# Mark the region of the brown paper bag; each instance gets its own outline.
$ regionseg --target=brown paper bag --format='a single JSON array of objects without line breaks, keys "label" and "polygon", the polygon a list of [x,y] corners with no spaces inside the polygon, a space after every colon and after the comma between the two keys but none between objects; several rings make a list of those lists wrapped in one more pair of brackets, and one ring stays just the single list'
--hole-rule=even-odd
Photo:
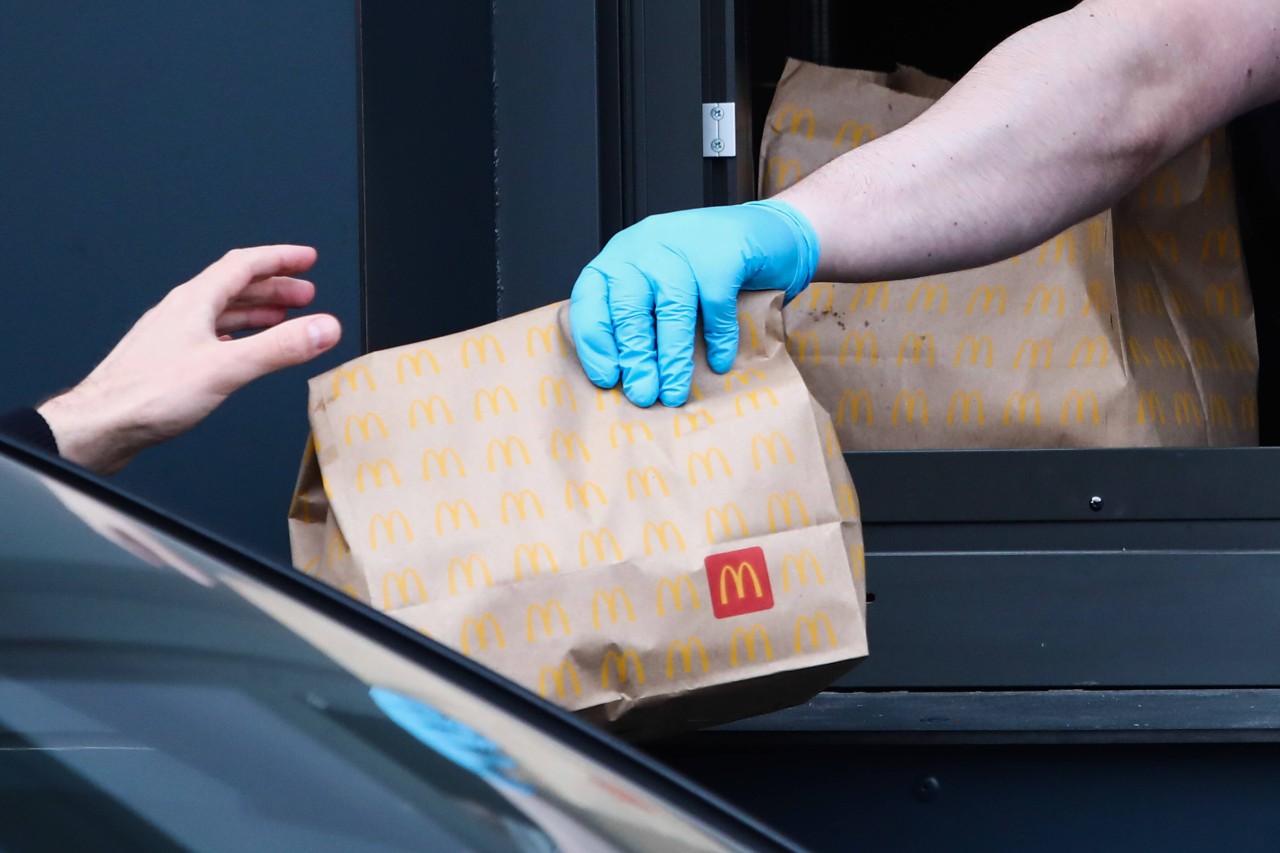
[{"label": "brown paper bag", "polygon": [[650,735],[726,721],[805,701],[866,653],[862,551],[856,495],[829,419],[811,397],[784,348],[779,293],[745,295],[740,314],[743,342],[734,371],[722,377],[711,373],[699,351],[691,402],[681,409],[637,409],[617,391],[599,391],[586,379],[571,348],[566,305],[551,306],[450,337],[367,355],[310,381],[310,407],[314,441],[303,462],[290,519],[294,564],[565,706],[623,733]]},{"label": "brown paper bag", "polygon": [[[1251,297],[1241,259],[1226,134],[1219,132],[1174,158],[1113,210],[1094,216],[1023,255],[981,268],[917,280],[852,284],[814,283],[786,308],[789,345],[814,396],[831,412],[846,449],[1243,445],[1257,443],[1256,338]],[[908,67],[888,74],[823,67],[791,60],[786,66],[768,117],[761,149],[760,196],[771,195],[851,148],[884,136],[924,112],[950,85]]]}]

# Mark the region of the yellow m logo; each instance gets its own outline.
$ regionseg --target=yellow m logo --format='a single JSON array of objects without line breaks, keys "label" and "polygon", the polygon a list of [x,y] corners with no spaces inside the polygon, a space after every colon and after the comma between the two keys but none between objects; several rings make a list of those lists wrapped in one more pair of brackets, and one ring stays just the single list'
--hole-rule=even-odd
[{"label": "yellow m logo", "polygon": [[772,177],[774,189],[781,189],[799,180],[802,175],[799,160],[792,158],[785,158],[772,156],[767,159],[766,173]]},{"label": "yellow m logo", "polygon": [[746,538],[749,534],[743,513],[735,503],[729,502],[721,508],[713,507],[709,508],[706,513],[706,530],[709,544],[714,544],[717,540],[713,520],[719,520],[719,528],[722,532],[722,539],[727,540],[734,538],[733,529],[731,522],[736,519],[739,538]]},{"label": "yellow m logo", "polygon": [[548,684],[548,678],[555,690],[556,698],[563,699],[566,695],[566,684],[571,684],[574,696],[581,696],[581,691],[579,677],[576,669],[571,662],[566,661],[557,666],[548,665],[541,667],[539,672],[538,689],[540,695],[545,698],[549,697]]},{"label": "yellow m logo", "polygon": [[664,496],[670,495],[665,479],[658,469],[652,466],[641,469],[633,468],[629,469],[626,478],[628,496],[629,500],[637,500],[642,493],[645,498],[653,497],[653,482],[657,484]]},{"label": "yellow m logo", "polygon": [[1048,338],[1037,339],[1025,339],[1019,346],[1016,352],[1013,367],[1017,368],[1021,367],[1023,356],[1025,352],[1029,357],[1027,367],[1033,369],[1043,353],[1043,369],[1050,369],[1052,361],[1052,340]]},{"label": "yellow m logo", "polygon": [[935,284],[928,281],[923,281],[916,288],[908,303],[907,312],[914,312],[919,301],[923,311],[933,310],[935,298],[938,304],[936,309],[938,313],[945,314],[948,306],[948,288],[946,284],[942,283]]},{"label": "yellow m logo", "polygon": [[1056,316],[1062,317],[1065,310],[1065,290],[1060,286],[1049,286],[1041,284],[1037,286],[1029,297],[1024,310],[1024,316],[1030,316],[1038,298],[1040,299],[1039,310],[1040,314],[1049,314],[1056,298],[1057,303]]},{"label": "yellow m logo", "polygon": [[851,120],[845,122],[840,128],[833,143],[834,148],[840,149],[844,147],[846,132],[849,136],[848,145],[850,149],[857,147],[876,138],[876,132],[871,124],[862,124]]},{"label": "yellow m logo", "polygon": [[902,365],[906,356],[907,348],[911,346],[911,362],[919,365],[922,354],[927,351],[926,364],[931,366],[935,364],[935,347],[932,335],[927,333],[908,333],[902,340],[897,360],[897,365]]},{"label": "yellow m logo", "polygon": [[653,441],[653,435],[648,425],[639,420],[625,421],[618,420],[612,424],[609,431],[611,447],[616,449],[619,445],[619,429],[625,436],[628,444],[635,444],[637,440],[637,433],[642,434],[645,441]]},{"label": "yellow m logo", "polygon": [[497,648],[505,648],[505,640],[499,622],[492,613],[485,613],[479,619],[470,617],[465,619],[462,626],[460,647],[463,655],[470,655],[472,648],[471,635],[475,636],[475,644],[479,649],[484,650],[490,646],[490,634]]},{"label": "yellow m logo", "polygon": [[370,522],[370,541],[372,550],[376,550],[378,546],[377,532],[380,526],[386,536],[388,544],[394,544],[396,540],[395,522],[399,521],[408,542],[415,541],[412,528],[408,520],[401,511],[397,510],[386,515],[378,514],[373,517]]},{"label": "yellow m logo", "polygon": [[441,452],[431,449],[424,451],[422,462],[422,468],[423,480],[431,481],[431,463],[435,462],[441,478],[449,477],[449,463],[452,462],[460,478],[466,478],[466,472],[458,453],[453,448],[447,448]]},{"label": "yellow m logo", "polygon": [[576,454],[586,461],[591,461],[591,456],[580,435],[575,432],[566,432],[557,428],[553,433],[551,439],[551,455],[553,459],[558,460],[563,450],[565,460],[574,459]]},{"label": "yellow m logo", "polygon": [[1210,315],[1222,315],[1227,313],[1227,304],[1229,298],[1231,306],[1231,315],[1240,316],[1240,296],[1238,288],[1234,282],[1223,282],[1215,284],[1205,285],[1205,299],[1206,313]]},{"label": "yellow m logo", "polygon": [[1077,367],[1077,360],[1081,361],[1082,366],[1092,366],[1095,352],[1100,353],[1097,366],[1102,367],[1107,365],[1109,354],[1109,346],[1105,337],[1100,336],[1095,338],[1084,338],[1077,345],[1069,361],[1069,368]]},{"label": "yellow m logo", "polygon": [[523,566],[527,563],[531,576],[540,574],[545,559],[547,569],[552,573],[558,573],[558,564],[549,546],[541,542],[529,544],[521,544],[515,549],[513,559],[513,576],[515,580],[521,580],[524,576]]},{"label": "yellow m logo", "polygon": [[557,379],[549,376],[541,379],[539,387],[539,395],[540,405],[547,409],[553,400],[555,406],[563,406],[566,400],[573,411],[577,411],[576,399],[566,379]]},{"label": "yellow m logo", "polygon": [[530,502],[539,519],[545,518],[543,507],[535,492],[529,489],[523,489],[518,492],[508,491],[502,495],[500,503],[501,520],[504,525],[512,523],[514,515],[523,521],[528,519],[530,511],[528,504]]},{"label": "yellow m logo", "polygon": [[668,679],[675,678],[675,656],[678,651],[682,653],[683,664],[685,673],[692,672],[694,649],[699,653],[702,670],[705,673],[709,671],[710,667],[706,649],[698,637],[692,636],[686,641],[673,641],[670,645],[667,655],[666,670]]},{"label": "yellow m logo", "polygon": [[418,572],[412,568],[407,568],[400,572],[390,571],[384,575],[382,585],[383,610],[388,611],[392,609],[392,603],[391,592],[393,587],[398,593],[398,599],[402,607],[410,604],[409,587],[410,579],[414,584],[418,594],[417,600],[424,603],[427,599],[426,589]]},{"label": "yellow m logo", "polygon": [[383,439],[389,435],[385,424],[381,417],[375,412],[369,412],[362,416],[351,415],[347,417],[344,430],[345,443],[349,445],[353,444],[352,429],[353,424],[357,427],[362,441],[367,441],[371,439],[373,430],[375,426]]},{"label": "yellow m logo", "polygon": [[604,656],[601,672],[602,688],[606,689],[610,688],[610,677],[611,665],[616,669],[619,686],[631,680],[628,676],[628,663],[630,663],[634,674],[634,683],[638,685],[643,684],[645,677],[643,667],[638,654],[633,648],[620,651],[609,650]]},{"label": "yellow m logo", "polygon": [[376,390],[376,385],[367,367],[361,365],[349,370],[340,368],[335,371],[333,383],[333,395],[335,399],[340,396],[344,379],[351,392],[359,390],[360,379],[363,378],[370,391]]},{"label": "yellow m logo", "polygon": [[805,628],[811,645],[815,650],[821,646],[819,627],[825,628],[826,636],[830,644],[833,648],[837,642],[833,626],[828,616],[823,611],[818,611],[809,617],[799,616],[796,621],[794,635],[795,654],[801,654],[803,649],[801,628]]},{"label": "yellow m logo", "polygon": [[976,408],[976,422],[981,425],[985,423],[985,419],[982,394],[976,390],[969,392],[958,390],[953,395],[949,404],[947,420],[948,425],[953,425],[957,422],[956,413],[958,406],[960,410],[960,422],[968,424],[971,420],[971,407]]},{"label": "yellow m logo", "polygon": [[681,437],[687,431],[683,427],[687,427],[688,432],[692,433],[703,427],[711,427],[714,423],[714,419],[711,414],[704,409],[689,409],[683,412],[678,412],[674,415],[673,422],[674,437]]},{"label": "yellow m logo", "polygon": [[473,529],[479,528],[478,518],[469,502],[465,500],[461,500],[454,502],[442,501],[438,503],[435,513],[437,535],[444,535],[444,521],[446,514],[452,522],[454,531],[461,529],[462,525],[462,513],[465,511]]},{"label": "yellow m logo", "polygon": [[878,363],[878,345],[876,337],[873,332],[862,333],[852,332],[847,334],[843,342],[838,363],[842,365],[846,362],[852,342],[855,363],[860,364],[866,359],[868,363],[873,365]]},{"label": "yellow m logo", "polygon": [[855,391],[847,389],[842,392],[838,405],[836,423],[841,426],[846,422],[845,418],[846,406],[849,414],[849,423],[856,424],[860,422],[860,415],[865,405],[866,422],[869,426],[874,424],[872,401],[869,391],[865,390]]},{"label": "yellow m logo", "polygon": [[607,560],[605,544],[609,545],[612,551],[615,562],[622,562],[623,558],[619,544],[613,532],[607,528],[600,528],[597,532],[587,531],[581,533],[579,547],[580,562],[583,568],[588,567],[592,562],[588,554],[588,542],[593,546],[595,562],[603,563]]},{"label": "yellow m logo", "polygon": [[583,509],[589,508],[591,495],[593,494],[600,505],[607,505],[607,499],[599,485],[594,482],[588,481],[581,484],[571,481],[566,484],[565,493],[565,500],[567,509],[572,510],[574,506],[574,496],[576,496]]},{"label": "yellow m logo", "polygon": [[385,457],[372,462],[362,462],[357,466],[356,481],[358,492],[362,494],[365,490],[365,477],[366,473],[370,474],[375,488],[384,487],[383,476],[384,469],[388,476],[388,483],[394,480],[395,486],[401,486],[401,481],[398,472],[392,462]]},{"label": "yellow m logo", "polygon": [[816,332],[799,332],[786,335],[788,347],[797,363],[802,364],[806,363],[809,351],[812,350],[812,364],[819,364],[821,356],[819,341]]},{"label": "yellow m logo", "polygon": [[560,355],[567,355],[567,348],[564,340],[556,324],[552,323],[545,326],[534,326],[529,329],[526,335],[527,354],[531,358],[535,357],[537,353],[534,343],[536,337],[541,342],[543,352],[549,355],[552,351],[553,341],[558,347]]},{"label": "yellow m logo", "polygon": [[[790,529],[799,524],[806,527],[810,525],[810,519],[804,502],[795,490],[789,490],[784,493],[773,493],[769,496],[767,507],[770,532],[775,532],[780,529]],[[797,512],[792,512],[793,506]]]},{"label": "yellow m logo", "polygon": [[448,584],[450,596],[457,595],[457,576],[460,572],[465,581],[467,589],[473,589],[478,579],[483,580],[485,587],[491,587],[493,583],[489,569],[484,559],[478,554],[471,554],[466,557],[451,559],[448,565]]},{"label": "yellow m logo", "polygon": [[527,607],[526,620],[527,638],[529,643],[536,642],[534,615],[540,616],[544,634],[549,637],[554,633],[554,627],[553,616],[558,616],[559,624],[565,636],[571,636],[572,633],[568,617],[561,603],[553,599],[545,605],[531,604]]},{"label": "yellow m logo", "polygon": [[923,425],[928,425],[928,405],[926,393],[922,390],[912,391],[903,390],[899,392],[894,402],[891,418],[891,425],[899,425],[901,412],[901,423],[909,424],[916,421],[916,407],[919,406],[920,413],[919,422]]},{"label": "yellow m logo", "polygon": [[[814,125],[815,119],[813,110],[807,107],[801,108],[793,103],[784,103],[776,115],[772,125],[775,132],[781,133],[788,132],[792,134],[798,134],[803,123],[807,122],[806,138],[812,140],[814,133]],[[783,126],[789,121],[790,123],[789,131],[784,131]]]},{"label": "yellow m logo", "polygon": [[443,418],[445,423],[452,424],[453,420],[452,414],[444,400],[438,396],[433,396],[426,400],[419,399],[412,402],[409,408],[409,424],[411,429],[418,429],[418,417],[419,411],[427,423],[433,425],[437,423],[437,413]]},{"label": "yellow m logo", "polygon": [[685,540],[677,527],[669,520],[664,520],[659,523],[651,522],[645,522],[643,529],[643,542],[646,556],[651,556],[654,550],[651,538],[655,538],[664,552],[670,550],[673,543],[681,552],[686,550]]},{"label": "yellow m logo", "polygon": [[732,636],[730,663],[731,667],[737,667],[740,661],[739,652],[740,641],[747,661],[755,662],[758,641],[765,660],[772,660],[774,655],[768,634],[762,625],[757,623],[747,628],[736,628]]},{"label": "yellow m logo", "polygon": [[825,578],[819,562],[814,554],[807,548],[798,553],[789,553],[784,557],[782,565],[782,583],[784,591],[790,591],[790,574],[793,570],[800,586],[808,586],[808,569],[811,569],[818,585],[825,585]]},{"label": "yellow m logo", "polygon": [[978,336],[968,335],[963,338],[956,351],[954,362],[954,366],[960,366],[967,346],[968,350],[968,362],[970,366],[976,366],[982,359],[985,351],[985,368],[991,368],[993,364],[994,350],[992,338],[988,335]]},{"label": "yellow m logo", "polygon": [[752,457],[754,466],[757,471],[761,469],[762,449],[768,452],[770,464],[777,465],[781,457],[779,450],[779,443],[789,465],[794,464],[796,460],[790,444],[782,432],[774,430],[767,436],[762,433],[755,435],[752,440]]},{"label": "yellow m logo", "polygon": [[1061,418],[1061,423],[1065,426],[1068,422],[1068,413],[1072,404],[1075,404],[1076,423],[1081,423],[1085,422],[1085,407],[1087,403],[1091,408],[1092,422],[1095,426],[1100,423],[1097,397],[1095,391],[1087,391],[1083,392],[1073,390],[1068,393],[1064,400]]},{"label": "yellow m logo", "polygon": [[423,357],[427,359],[434,374],[440,374],[439,364],[431,351],[425,348],[420,348],[413,354],[404,353],[398,357],[396,370],[398,383],[405,383],[405,367],[412,369],[414,377],[420,377],[423,371],[422,364]]},{"label": "yellow m logo", "polygon": [[1038,393],[1033,391],[1025,394],[1018,392],[1011,394],[1004,409],[1003,424],[1008,426],[1011,422],[1011,417],[1016,405],[1017,423],[1025,423],[1027,418],[1027,406],[1031,403],[1033,414],[1033,423],[1038,426],[1041,422],[1040,403]]},{"label": "yellow m logo", "polygon": [[672,609],[678,612],[684,611],[684,600],[681,593],[687,593],[689,601],[689,610],[700,610],[700,601],[695,587],[687,575],[680,575],[674,579],[668,578],[660,579],[657,586],[656,599],[657,612],[659,617],[666,616],[664,592],[670,594]]},{"label": "yellow m logo", "polygon": [[1166,424],[1166,417],[1158,393],[1151,391],[1139,392],[1137,423],[1141,425],[1147,422]]},{"label": "yellow m logo", "polygon": [[505,364],[505,358],[500,344],[493,335],[486,334],[478,338],[469,336],[462,344],[461,355],[463,367],[467,368],[471,366],[471,353],[475,352],[477,363],[488,364],[490,349],[499,364]]},{"label": "yellow m logo", "polygon": [[707,480],[714,480],[715,476],[713,462],[718,461],[722,467],[725,477],[733,477],[733,472],[725,455],[719,448],[712,448],[704,454],[695,452],[690,454],[687,465],[690,482],[694,486],[698,485],[697,473],[694,462],[700,462]]},{"label": "yellow m logo", "polygon": [[474,413],[477,421],[482,421],[484,416],[481,404],[482,399],[487,401],[492,415],[496,416],[501,413],[501,401],[505,400],[512,413],[518,412],[518,405],[511,391],[506,386],[500,386],[492,390],[481,389],[476,392],[474,403]]},{"label": "yellow m logo", "polygon": [[635,622],[635,614],[629,596],[622,587],[615,587],[611,590],[597,590],[592,599],[592,617],[593,627],[597,629],[601,628],[600,608],[603,603],[611,624],[617,624],[622,607],[624,607],[628,622]]},{"label": "yellow m logo", "polygon": [[517,450],[525,465],[531,464],[530,456],[527,448],[521,439],[513,435],[504,440],[500,439],[492,439],[488,446],[487,454],[488,468],[491,472],[496,470],[497,458],[495,451],[500,453],[503,464],[507,467],[514,467]]},{"label": "yellow m logo", "polygon": [[997,306],[996,314],[1002,316],[1006,310],[1007,294],[1005,286],[1001,285],[977,287],[971,296],[966,309],[966,315],[971,315],[981,298],[981,311],[985,314],[989,313],[994,302]]}]

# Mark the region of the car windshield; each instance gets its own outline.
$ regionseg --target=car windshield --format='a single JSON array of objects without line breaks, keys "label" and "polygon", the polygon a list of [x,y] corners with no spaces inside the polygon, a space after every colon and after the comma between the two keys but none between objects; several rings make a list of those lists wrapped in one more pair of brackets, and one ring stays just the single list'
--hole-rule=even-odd
[{"label": "car windshield", "polygon": [[377,640],[290,593],[287,584],[225,563],[94,497],[0,456],[0,645],[0,779],[5,807],[0,834],[3,849],[393,850],[450,849],[539,851],[621,849],[714,850],[742,842],[581,750],[575,750],[519,714]]}]

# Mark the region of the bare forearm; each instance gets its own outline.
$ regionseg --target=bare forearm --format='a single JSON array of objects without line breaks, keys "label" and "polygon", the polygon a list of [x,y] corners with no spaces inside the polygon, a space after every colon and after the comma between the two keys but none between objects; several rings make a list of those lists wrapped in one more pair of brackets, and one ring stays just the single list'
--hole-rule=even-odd
[{"label": "bare forearm", "polygon": [[1266,0],[1219,4],[1201,0],[1098,0],[1029,27],[1002,43],[933,107],[905,128],[846,154],[779,196],[809,216],[823,246],[818,278],[859,281],[913,277],[989,263],[1027,249],[1069,225],[1111,205],[1154,167],[1232,115],[1280,95],[1280,7]]}]

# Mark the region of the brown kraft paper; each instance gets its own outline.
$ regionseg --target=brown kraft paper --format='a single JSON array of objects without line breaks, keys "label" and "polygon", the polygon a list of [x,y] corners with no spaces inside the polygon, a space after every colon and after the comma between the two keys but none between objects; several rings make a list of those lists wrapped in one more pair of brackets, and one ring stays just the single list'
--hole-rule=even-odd
[{"label": "brown kraft paper", "polygon": [[314,441],[305,454],[289,520],[295,565],[529,688],[618,732],[640,737],[719,723],[805,701],[865,654],[863,559],[857,500],[831,421],[809,394],[784,345],[779,292],[746,294],[739,305],[742,343],[733,372],[716,376],[698,351],[690,404],[678,409],[633,407],[618,390],[600,391],[582,373],[568,335],[567,305],[553,305],[464,333],[364,356],[311,380],[309,409]]},{"label": "brown kraft paper", "polygon": [[[1218,131],[1165,164],[1117,206],[1068,229],[1030,252],[981,268],[914,280],[849,284],[817,282],[784,310],[790,349],[813,394],[831,414],[845,449],[1250,445],[1258,442],[1256,390],[1257,344],[1252,302],[1241,255],[1226,133]],[[831,68],[789,60],[766,122],[760,162],[760,197],[772,195],[853,147],[873,142],[924,112],[950,85],[908,67],[882,73]]]}]

